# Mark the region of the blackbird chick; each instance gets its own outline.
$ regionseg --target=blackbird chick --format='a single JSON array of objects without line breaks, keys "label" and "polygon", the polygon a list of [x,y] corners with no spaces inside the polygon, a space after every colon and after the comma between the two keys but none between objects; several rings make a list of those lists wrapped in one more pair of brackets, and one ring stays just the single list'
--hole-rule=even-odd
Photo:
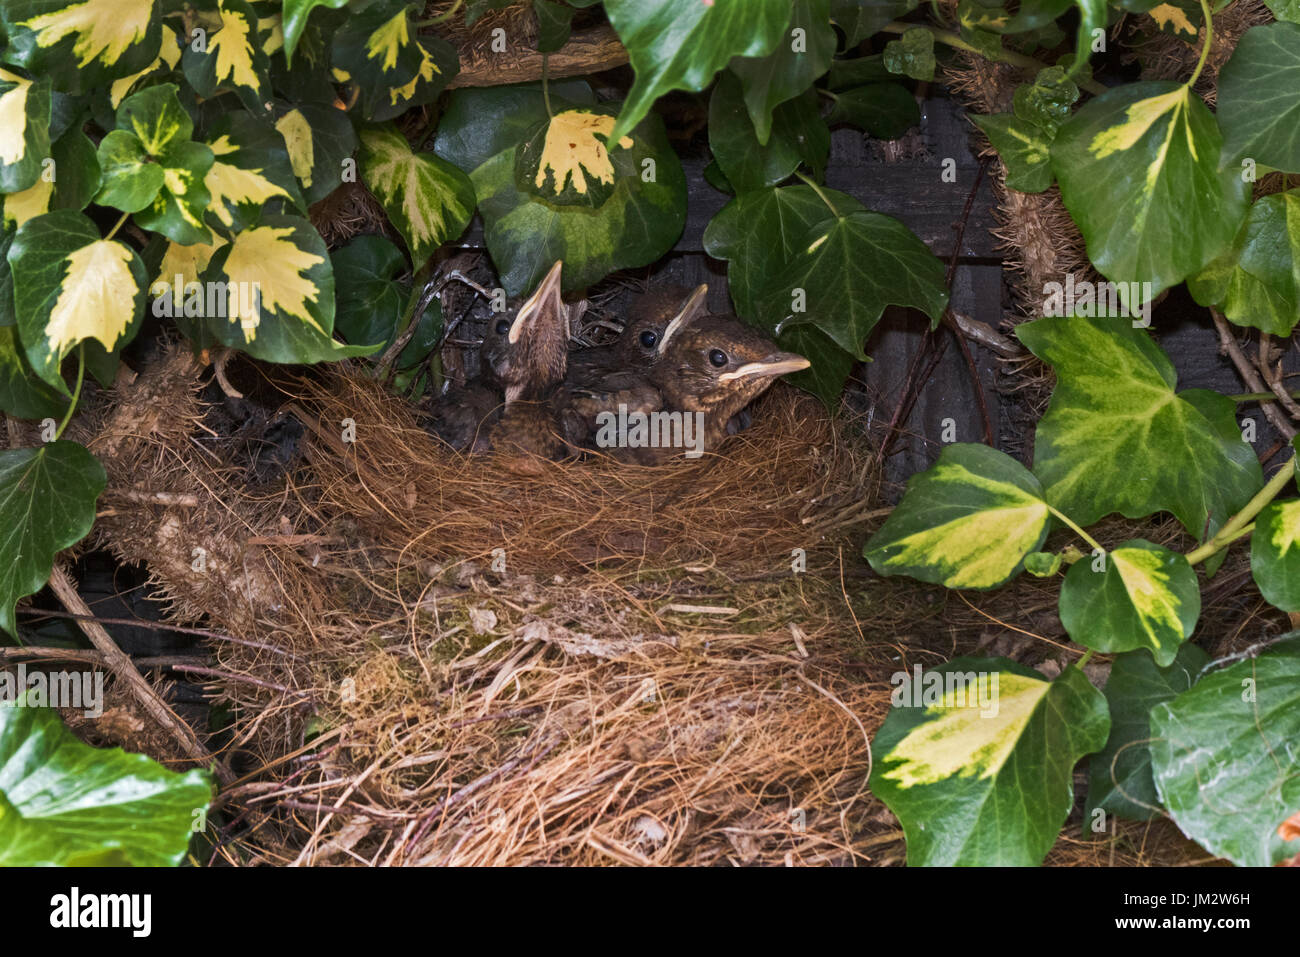
[{"label": "blackbird chick", "polygon": [[665,328],[695,291],[676,284],[659,284],[636,298],[627,311],[623,330],[618,338],[609,344],[581,349],[570,354],[568,377],[577,381],[589,382],[608,372],[624,369],[643,370],[658,357],[658,347]]},{"label": "blackbird chick", "polygon": [[560,297],[561,262],[556,262],[535,292],[518,309],[491,320],[479,351],[480,373],[463,387],[451,389],[436,401],[431,413],[431,430],[456,451],[486,452],[492,445],[491,436],[508,402],[528,398],[543,398],[564,376],[567,363],[567,315]]}]

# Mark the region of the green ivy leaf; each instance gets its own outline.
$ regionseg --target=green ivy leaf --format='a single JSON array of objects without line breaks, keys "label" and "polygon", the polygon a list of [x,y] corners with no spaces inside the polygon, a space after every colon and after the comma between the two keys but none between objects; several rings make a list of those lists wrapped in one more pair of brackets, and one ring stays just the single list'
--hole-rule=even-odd
[{"label": "green ivy leaf", "polygon": [[835,95],[834,106],[827,120],[827,124],[847,123],[857,126],[878,139],[896,139],[920,122],[920,111],[915,97],[910,90],[898,83],[874,83],[864,86],[846,90]]},{"label": "green ivy leaf", "polygon": [[1067,77],[1066,70],[1059,65],[1040,70],[1032,84],[1023,84],[1016,89],[1013,98],[1013,107],[1015,116],[1038,127],[1046,133],[1049,141],[1054,138],[1061,124],[1069,118],[1072,106],[1080,96],[1078,86]]},{"label": "green ivy leaf", "polygon": [[12,326],[2,326],[0,330],[0,410],[19,419],[39,420],[48,417],[57,419],[65,413],[69,399],[34,376],[27,362],[17,335],[17,330]]},{"label": "green ivy leaf", "polygon": [[215,313],[202,316],[203,328],[220,342],[266,361],[284,363],[311,363],[370,354],[376,349],[363,346],[345,346],[332,339],[335,309],[333,272],[324,242],[306,219],[283,215],[267,215],[256,226],[242,231],[214,252],[200,279],[207,283],[229,283],[236,302],[224,298]]},{"label": "green ivy leaf", "polygon": [[405,254],[381,235],[361,235],[331,254],[336,290],[336,330],[351,344],[371,345],[387,343],[393,336],[402,317],[408,292],[396,280],[397,276],[408,270]]},{"label": "green ivy leaf", "polygon": [[1063,564],[1063,556],[1059,553],[1036,551],[1025,556],[1024,567],[1027,572],[1036,577],[1044,578],[1056,576]]},{"label": "green ivy leaf", "polygon": [[1224,396],[1202,390],[1175,392],[1176,374],[1168,358],[1143,330],[1133,328],[1131,321],[1074,316],[1045,318],[1017,326],[1017,336],[1033,353],[1056,369],[1057,383],[1051,402],[1036,431],[1034,472],[1045,486],[1047,501],[1085,527],[1114,512],[1138,519],[1159,511],[1171,511],[1195,538],[1215,531],[1263,486],[1262,472],[1251,446],[1243,441],[1235,419],[1235,405]]},{"label": "green ivy leaf", "polygon": [[864,85],[894,81],[895,75],[884,66],[882,53],[850,59],[833,59],[827,77],[827,85],[830,90],[836,92]]},{"label": "green ivy leaf", "polygon": [[816,91],[809,90],[797,99],[782,104],[774,110],[772,134],[766,145],[760,145],[752,124],[741,102],[741,83],[733,74],[728,71],[722,74],[710,99],[709,114],[709,141],[716,160],[730,183],[740,193],[775,185],[789,177],[803,161],[819,178],[824,170],[830,147],[829,129],[819,116]]},{"label": "green ivy leaf", "polygon": [[1300,611],[1300,498],[1269,503],[1257,516],[1251,542],[1251,565],[1252,575],[1261,593],[1269,603],[1287,612]]},{"label": "green ivy leaf", "polygon": [[112,130],[101,140],[97,153],[97,161],[103,173],[102,186],[95,200],[99,205],[111,206],[129,213],[137,212],[148,207],[164,186],[164,169],[153,161],[135,135],[121,130]]},{"label": "green ivy leaf", "polygon": [[159,233],[180,243],[198,243],[211,241],[211,235],[203,220],[212,198],[204,182],[214,163],[214,152],[203,143],[183,142],[172,147],[157,161],[164,171],[164,185],[150,205],[135,214],[135,223],[143,229]]},{"label": "green ivy leaf", "polygon": [[[539,83],[507,86],[457,89],[449,95],[445,110],[439,122],[433,151],[468,174],[494,156],[521,143],[534,128],[549,117]],[[586,81],[557,81],[549,84],[553,109],[568,106],[592,106],[597,102],[594,93]]]},{"label": "green ivy leaf", "polygon": [[1104,749],[1090,759],[1088,795],[1084,818],[1090,822],[1097,807],[1132,820],[1148,820],[1158,815],[1155,807],[1159,801],[1151,771],[1150,712],[1155,705],[1169,701],[1190,687],[1209,660],[1208,655],[1194,644],[1184,642],[1170,666],[1160,668],[1146,650],[1136,650],[1117,656],[1112,664],[1105,690],[1111,721],[1110,734]]},{"label": "green ivy leaf", "polygon": [[55,554],[83,539],[93,525],[96,501],[106,484],[106,474],[97,460],[80,444],[60,439],[39,448],[19,448],[0,451],[0,527],[6,531],[0,541],[0,629],[17,638],[15,611],[16,601],[39,590],[48,580]]},{"label": "green ivy leaf", "polygon": [[795,253],[768,279],[758,297],[757,324],[779,340],[782,332],[796,325],[809,324],[820,330],[856,359],[865,359],[864,344],[888,304],[918,309],[937,323],[948,302],[944,267],[928,248],[898,220],[875,212],[852,212],[817,223],[795,241]]},{"label": "green ivy leaf", "polygon": [[1024,467],[1004,453],[983,445],[960,443],[946,446],[934,466],[909,478],[905,496],[864,548],[864,554],[878,575],[903,574],[950,588],[990,589],[1017,575],[1027,554],[1038,550],[1046,537],[1050,513],[1038,480]]},{"label": "green ivy leaf", "polygon": [[0,115],[3,119],[3,130],[0,134],[0,192],[12,193],[27,189],[37,182],[42,172],[42,162],[50,153],[51,87],[47,77],[28,79],[0,67]]},{"label": "green ivy leaf", "polygon": [[284,141],[289,157],[292,171],[301,187],[303,199],[308,205],[323,199],[343,183],[344,159],[352,156],[360,142],[347,114],[328,104],[299,103],[291,107],[277,103],[275,128]]},{"label": "green ivy leaf", "polygon": [[306,27],[310,13],[317,7],[322,6],[332,9],[341,9],[347,5],[348,0],[283,0],[282,11],[282,27],[286,60],[291,64],[293,55]]},{"label": "green ivy leaf", "polygon": [[1053,176],[1051,164],[1051,137],[1039,127],[1011,113],[989,115],[971,115],[970,118],[988,138],[1006,167],[1006,187],[1025,193],[1040,193],[1052,186]]},{"label": "green ivy leaf", "polygon": [[[32,186],[22,191],[3,196],[3,228],[16,227],[35,217],[55,209],[84,210],[98,190],[101,180],[96,148],[79,128],[72,128],[65,132],[51,147],[50,154],[53,164],[49,169],[49,176],[42,174]],[[7,270],[7,265],[0,262],[0,271]]]},{"label": "green ivy leaf", "polygon": [[1188,289],[1199,304],[1220,306],[1226,317],[1238,325],[1255,327],[1276,336],[1289,337],[1300,317],[1300,189],[1284,193],[1265,196],[1252,205],[1229,250],[1188,281]]},{"label": "green ivy leaf", "polygon": [[1067,574],[1059,595],[1059,615],[1066,631],[1075,643],[1106,653],[1148,648],[1161,668],[1171,664],[1180,646],[1192,634],[1202,606],[1196,573],[1183,555],[1139,538],[1116,547],[1097,559],[1085,558],[1074,563]]},{"label": "green ivy leaf", "polygon": [[286,204],[304,212],[307,206],[299,191],[292,167],[292,154],[287,152],[282,134],[265,119],[240,112],[222,114],[208,130],[207,145],[215,159],[204,179],[204,187],[211,196],[207,211],[207,221],[212,227],[228,234],[248,228],[259,221],[266,211],[283,212]]},{"label": "green ivy leaf", "polygon": [[[1033,670],[1006,659],[959,658],[907,682],[895,692],[895,705],[872,743],[871,790],[900,818],[907,841],[908,864],[915,866],[975,865],[1030,866],[1039,865],[1051,848],[1074,803],[1073,770],[1079,758],[1104,746],[1109,726],[1105,699],[1074,666],[1049,683]],[[948,690],[931,682],[956,683],[955,674],[965,674],[968,682]]]},{"label": "green ivy leaf", "polygon": [[[828,70],[836,47],[836,36],[829,20],[830,0],[794,0],[792,14],[784,36],[769,55],[762,57],[737,57],[729,67],[742,82],[744,102],[760,145],[767,145],[773,127],[773,110],[779,105],[802,95]],[[815,94],[810,104],[814,114],[818,110]]]},{"label": "green ivy leaf", "polygon": [[183,774],[171,771],[144,755],[127,753],[119,748],[97,750],[74,737],[51,708],[31,706],[30,701],[22,706],[0,706],[0,866],[173,866],[182,862],[197,820],[201,820],[211,802],[212,788],[208,773],[195,769]]},{"label": "green ivy leaf", "polygon": [[696,92],[705,89],[715,74],[735,56],[766,57],[783,38],[792,13],[792,0],[716,0],[708,5],[697,0],[605,0],[605,11],[628,53],[636,78],[610,137],[616,140],[627,134],[643,120],[655,99],[674,88]]},{"label": "green ivy leaf", "polygon": [[533,0],[533,10],[538,22],[538,33],[537,48],[539,52],[548,53],[557,51],[568,42],[571,31],[571,23],[575,10],[566,3],[555,0]]},{"label": "green ivy leaf", "polygon": [[17,230],[7,257],[14,279],[15,308],[21,340],[34,373],[50,385],[66,393],[67,387],[59,372],[61,361],[82,340],[95,339],[109,352],[130,341],[138,329],[143,312],[146,281],[144,267],[137,254],[123,243],[102,239],[96,225],[82,213],[71,210],[59,210],[28,220]]},{"label": "green ivy leaf", "polygon": [[1300,837],[1284,842],[1279,834],[1280,826],[1300,808],[1300,755],[1293,744],[1300,739],[1300,637],[1294,633],[1256,656],[1209,674],[1171,701],[1151,708],[1152,766],[1157,790],[1163,804],[1184,834],[1211,852],[1240,866],[1271,866],[1300,853]]},{"label": "green ivy leaf", "polygon": [[831,18],[845,32],[849,50],[855,47],[863,40],[875,34],[891,21],[899,19],[919,6],[918,0],[831,0]]},{"label": "green ivy leaf", "polygon": [[72,93],[102,89],[108,81],[143,70],[159,55],[162,27],[154,0],[6,0],[0,7],[0,20],[9,43],[5,53],[6,60],[39,76],[52,76],[57,90]]},{"label": "green ivy leaf", "polygon": [[475,207],[474,189],[467,176],[453,165],[431,154],[413,152],[401,132],[392,126],[365,130],[361,136],[360,173],[363,180],[383,206],[390,220],[406,241],[414,264],[422,264],[444,243],[459,236],[468,224]]},{"label": "green ivy leaf", "polygon": [[1264,0],[1265,4],[1277,20],[1293,23],[1300,23],[1300,0]]},{"label": "green ivy leaf", "polygon": [[1185,280],[1220,254],[1231,242],[1244,215],[1250,188],[1234,171],[1217,169],[1222,140],[1212,114],[1185,85],[1166,82],[1140,82],[1117,87],[1089,102],[1061,127],[1052,148],[1052,162],[1065,204],[1086,240],[1089,259],[1106,278],[1120,284],[1121,299],[1132,308],[1129,282],[1151,283],[1141,301]]},{"label": "green ivy leaf", "polygon": [[1300,24],[1281,22],[1250,27],[1241,37],[1231,57],[1219,75],[1217,115],[1224,137],[1222,159],[1226,168],[1243,159],[1252,159],[1258,164],[1295,173],[1300,171]]},{"label": "green ivy leaf", "polygon": [[343,70],[358,91],[361,110],[366,119],[379,123],[394,118],[412,107],[433,102],[459,70],[459,60],[454,47],[438,37],[419,35],[410,18],[412,7],[404,0],[378,0],[363,12],[349,17],[332,42],[334,68]]},{"label": "green ivy leaf", "polygon": [[937,62],[934,53],[934,37],[932,32],[922,27],[909,28],[900,38],[888,41],[883,52],[883,61],[887,69],[892,73],[904,75],[922,81],[933,81]]}]

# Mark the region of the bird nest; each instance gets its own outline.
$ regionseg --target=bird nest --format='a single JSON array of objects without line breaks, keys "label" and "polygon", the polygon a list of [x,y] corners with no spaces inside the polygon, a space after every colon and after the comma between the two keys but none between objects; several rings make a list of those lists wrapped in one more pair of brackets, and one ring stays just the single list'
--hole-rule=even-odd
[{"label": "bird nest", "polygon": [[[301,377],[247,362],[227,370],[236,387],[267,399],[238,425],[205,369],[178,347],[159,355],[134,382],[122,381],[74,426],[109,472],[95,535],[125,563],[147,565],[176,625],[199,625],[214,662],[189,670],[231,720],[216,732],[196,727],[222,785],[214,818],[221,836],[210,857],[232,863],[536,864],[899,863],[904,855],[901,829],[868,790],[870,739],[888,711],[892,673],[974,643],[990,615],[982,610],[958,639],[959,608],[930,586],[873,578],[859,558],[860,543],[878,522],[876,463],[853,423],[783,385],[761,399],[752,427],[701,460],[651,468],[592,461],[547,464],[541,476],[503,471],[492,457],[457,457],[420,429],[410,407],[346,365]],[[175,764],[187,760],[120,686],[107,694],[109,720],[77,729],[98,743],[126,745]],[[1147,824],[1094,839],[1061,838],[1050,863],[1177,861],[1149,847]],[[299,436],[295,454],[285,454],[285,436]]]}]

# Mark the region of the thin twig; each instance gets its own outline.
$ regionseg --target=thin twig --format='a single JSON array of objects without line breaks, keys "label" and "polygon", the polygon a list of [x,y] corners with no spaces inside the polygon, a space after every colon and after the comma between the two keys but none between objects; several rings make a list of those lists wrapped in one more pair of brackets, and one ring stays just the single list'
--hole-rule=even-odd
[{"label": "thin twig", "polygon": [[[1250,362],[1244,355],[1236,341],[1235,336],[1224,315],[1218,310],[1211,307],[1210,311],[1220,338],[1221,352],[1229,356],[1247,388],[1255,393],[1269,392]],[[1289,441],[1297,435],[1297,429],[1274,403],[1266,401],[1260,404],[1261,410],[1277,431]]]}]

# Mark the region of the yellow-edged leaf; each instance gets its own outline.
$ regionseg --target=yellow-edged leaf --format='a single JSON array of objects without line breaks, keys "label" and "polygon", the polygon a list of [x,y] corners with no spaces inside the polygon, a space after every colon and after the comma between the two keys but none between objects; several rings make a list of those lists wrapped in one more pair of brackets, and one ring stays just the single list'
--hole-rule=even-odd
[{"label": "yellow-edged leaf", "polygon": [[211,196],[210,210],[224,226],[230,228],[235,220],[227,204],[264,203],[274,198],[291,198],[285,190],[268,179],[257,169],[246,169],[222,161],[221,157],[236,153],[238,148],[226,134],[208,144],[217,160],[205,176],[205,185]]},{"label": "yellow-edged leaf", "polygon": [[226,244],[226,239],[216,235],[212,244],[197,243],[186,245],[173,242],[169,243],[158,268],[155,283],[175,284],[178,277],[181,288],[192,282],[197,282],[216,251]]},{"label": "yellow-edged leaf", "polygon": [[5,228],[21,225],[30,219],[48,212],[55,185],[41,176],[34,185],[25,190],[16,193],[8,194],[3,197],[3,223]]},{"label": "yellow-edged leaf", "polygon": [[148,31],[153,13],[153,0],[87,0],[21,22],[22,26],[34,31],[38,46],[52,47],[71,34],[77,35],[73,50],[79,66],[84,67],[97,60],[109,65],[118,60],[132,46],[144,40]]},{"label": "yellow-edged leaf", "polygon": [[222,28],[209,39],[209,55],[215,58],[215,79],[218,84],[229,81],[232,85],[255,89],[259,88],[259,79],[254,64],[255,25],[246,18],[243,13],[235,10],[223,9],[221,14]]}]

